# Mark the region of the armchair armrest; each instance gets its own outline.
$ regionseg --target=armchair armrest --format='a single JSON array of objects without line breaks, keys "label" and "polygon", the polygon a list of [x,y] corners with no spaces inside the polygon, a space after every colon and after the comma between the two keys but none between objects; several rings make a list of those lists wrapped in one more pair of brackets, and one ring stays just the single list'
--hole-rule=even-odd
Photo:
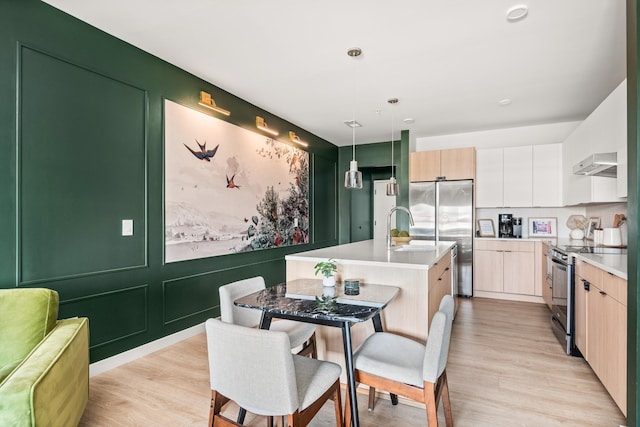
[{"label": "armchair armrest", "polygon": [[88,401],[89,385],[89,334],[87,317],[59,320],[54,328],[32,351],[22,362],[0,385],[0,426],[77,426]]}]

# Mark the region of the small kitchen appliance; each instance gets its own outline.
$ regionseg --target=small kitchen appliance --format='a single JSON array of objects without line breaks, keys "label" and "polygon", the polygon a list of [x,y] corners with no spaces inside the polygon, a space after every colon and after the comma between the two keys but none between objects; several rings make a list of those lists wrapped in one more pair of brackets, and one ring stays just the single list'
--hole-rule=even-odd
[{"label": "small kitchen appliance", "polygon": [[510,238],[514,237],[513,233],[513,229],[512,214],[498,214],[498,222],[499,238]]},{"label": "small kitchen appliance", "polygon": [[522,238],[522,218],[520,217],[513,217],[512,219],[513,237],[516,238]]}]

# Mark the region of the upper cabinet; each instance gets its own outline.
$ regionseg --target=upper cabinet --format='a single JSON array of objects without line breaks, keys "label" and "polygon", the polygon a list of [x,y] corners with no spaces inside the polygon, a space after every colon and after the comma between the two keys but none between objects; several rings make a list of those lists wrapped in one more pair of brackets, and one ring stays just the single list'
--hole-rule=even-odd
[{"label": "upper cabinet", "polygon": [[[563,178],[563,191],[564,205],[574,205],[583,203],[602,202],[622,202],[627,195],[627,129],[626,116],[627,112],[626,97],[627,85],[625,80],[574,130],[564,142],[563,147],[563,167],[565,171]],[[573,166],[595,153],[609,153],[616,152],[618,161],[616,178],[576,175],[572,174]]]},{"label": "upper cabinet", "polygon": [[439,179],[454,180],[471,179],[475,178],[476,167],[475,148],[472,146],[467,148],[429,151],[411,152],[409,164],[409,177],[411,182],[428,181],[435,181]]},{"label": "upper cabinet", "polygon": [[478,149],[476,155],[477,164],[476,173],[476,207],[556,207],[561,206],[561,192],[560,188],[562,144],[546,144],[487,149]]}]

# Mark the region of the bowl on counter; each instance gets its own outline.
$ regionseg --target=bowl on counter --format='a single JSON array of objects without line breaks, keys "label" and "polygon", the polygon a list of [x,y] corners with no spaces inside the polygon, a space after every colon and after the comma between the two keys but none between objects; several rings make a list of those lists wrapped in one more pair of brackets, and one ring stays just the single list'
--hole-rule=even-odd
[{"label": "bowl on counter", "polygon": [[392,239],[396,244],[396,245],[400,244],[404,244],[409,243],[412,239],[412,237],[410,236],[406,236],[400,237],[400,236],[398,237],[391,237]]}]

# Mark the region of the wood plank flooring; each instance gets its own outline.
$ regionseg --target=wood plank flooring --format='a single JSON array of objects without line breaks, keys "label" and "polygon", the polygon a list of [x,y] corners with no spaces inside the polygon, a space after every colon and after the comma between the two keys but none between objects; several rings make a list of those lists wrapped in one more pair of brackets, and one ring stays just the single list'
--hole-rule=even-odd
[{"label": "wood plank flooring", "polygon": [[[457,427],[508,426],[613,426],[625,425],[626,420],[584,359],[566,356],[550,330],[549,311],[545,305],[474,298],[460,301],[460,307],[454,323],[447,369],[449,380],[454,422]],[[207,424],[210,398],[206,338],[201,334],[133,362],[91,378],[89,402],[80,424],[84,427],[141,426],[203,426]],[[419,426],[427,425],[424,409],[403,404],[393,407],[388,400],[379,399],[374,412],[366,411],[366,394],[359,394],[360,419],[362,427]],[[312,422],[310,427],[335,426],[330,401]],[[264,418],[247,415],[246,426],[265,426]],[[230,404],[226,411],[234,415],[238,410]],[[440,413],[440,426],[445,424]]]}]

